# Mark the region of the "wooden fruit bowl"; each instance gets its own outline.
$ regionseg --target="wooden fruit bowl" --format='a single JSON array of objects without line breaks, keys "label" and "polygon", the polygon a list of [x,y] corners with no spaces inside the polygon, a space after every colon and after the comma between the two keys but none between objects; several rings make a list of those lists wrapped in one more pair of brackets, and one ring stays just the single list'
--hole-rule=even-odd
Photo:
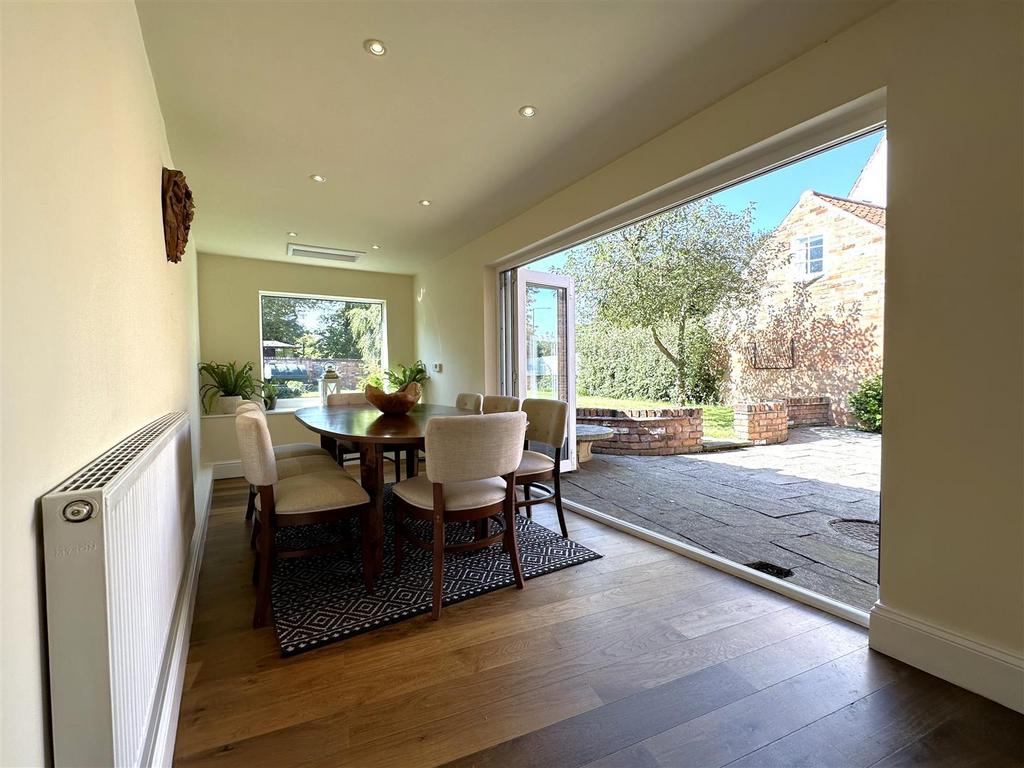
[{"label": "wooden fruit bowl", "polygon": [[366,386],[364,392],[367,401],[385,414],[406,414],[417,404],[422,394],[422,389],[419,383],[412,382],[393,393],[386,393],[380,388],[370,385]]}]

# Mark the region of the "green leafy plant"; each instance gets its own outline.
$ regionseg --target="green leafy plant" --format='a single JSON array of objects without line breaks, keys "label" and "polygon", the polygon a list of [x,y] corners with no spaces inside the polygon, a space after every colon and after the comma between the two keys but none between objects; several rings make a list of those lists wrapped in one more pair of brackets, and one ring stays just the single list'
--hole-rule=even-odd
[{"label": "green leafy plant", "polygon": [[260,381],[259,386],[264,404],[267,410],[273,410],[276,406],[279,395],[279,388],[272,380]]},{"label": "green leafy plant", "polygon": [[201,387],[200,391],[204,412],[208,413],[215,399],[219,396],[240,396],[246,399],[250,399],[256,394],[257,386],[252,374],[254,365],[249,361],[240,367],[233,361],[226,364],[207,362],[199,364],[199,372],[206,375],[210,381],[206,383]]},{"label": "green leafy plant", "polygon": [[863,428],[869,431],[881,433],[882,429],[883,395],[883,382],[882,375],[881,374],[864,379],[855,391],[849,395],[848,400],[851,409]]},{"label": "green leafy plant", "polygon": [[[421,383],[425,381],[429,378],[425,364],[422,360],[418,360],[411,366],[406,366],[400,363],[397,368],[385,371],[383,375],[392,391],[396,391],[409,384],[414,382]],[[372,376],[368,378],[368,383],[374,383],[369,380]],[[372,384],[376,387],[380,384]]]}]

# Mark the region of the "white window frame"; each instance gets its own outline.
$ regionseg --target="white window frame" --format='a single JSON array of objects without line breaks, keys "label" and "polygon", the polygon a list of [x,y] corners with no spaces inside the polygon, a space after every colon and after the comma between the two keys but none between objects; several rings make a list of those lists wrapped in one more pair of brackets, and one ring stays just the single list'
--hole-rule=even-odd
[{"label": "white window frame", "polygon": [[[795,274],[797,280],[810,283],[817,280],[826,275],[828,261],[827,256],[826,239],[824,234],[812,234],[805,236],[794,238],[791,244],[792,263]],[[821,270],[814,272],[808,271],[809,262],[808,255],[810,242],[817,239],[821,239]]]},{"label": "white window frame", "polygon": [[[263,375],[262,300],[263,296],[348,302],[380,305],[382,313],[381,368],[386,371],[389,367],[388,338],[388,321],[387,300],[376,298],[342,296],[282,291],[270,291],[260,290],[257,297],[258,321],[257,354],[259,377],[262,381]],[[284,398],[277,401],[276,411],[285,411],[321,405],[319,398]]]}]

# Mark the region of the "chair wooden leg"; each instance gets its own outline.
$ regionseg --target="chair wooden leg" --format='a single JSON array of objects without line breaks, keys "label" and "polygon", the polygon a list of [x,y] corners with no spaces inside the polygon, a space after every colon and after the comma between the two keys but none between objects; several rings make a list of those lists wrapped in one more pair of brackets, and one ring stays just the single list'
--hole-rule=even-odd
[{"label": "chair wooden leg", "polygon": [[554,476],[554,487],[555,499],[554,499],[562,537],[568,539],[567,529],[564,515],[560,482],[560,472],[556,466]]},{"label": "chair wooden leg", "polygon": [[476,521],[475,539],[480,540],[486,538],[489,534],[489,518],[483,518]]},{"label": "chair wooden leg", "polygon": [[393,461],[395,468],[395,481],[396,483],[401,481],[401,450],[395,450],[393,457]]},{"label": "chair wooden leg", "polygon": [[516,511],[513,499],[506,503],[505,516],[506,528],[503,549],[509,553],[511,564],[517,587],[522,590],[525,586],[516,533]]},{"label": "chair wooden leg", "polygon": [[433,584],[432,617],[435,621],[440,618],[442,607],[445,533],[444,528],[443,512],[435,511],[433,526]]},{"label": "chair wooden leg", "polygon": [[257,587],[257,595],[252,627],[257,628],[264,626],[269,618],[272,570],[274,558],[274,550],[273,533],[269,524],[261,527],[259,543],[259,581]]},{"label": "chair wooden leg", "polygon": [[253,519],[255,511],[255,506],[256,490],[254,486],[250,484],[247,504],[245,516],[245,520],[248,521]]},{"label": "chair wooden leg", "polygon": [[258,519],[255,519],[252,526],[250,537],[250,547],[252,550],[256,550],[256,545],[260,527],[260,523]]},{"label": "chair wooden leg", "polygon": [[[531,483],[527,483],[523,486],[524,496],[525,500],[531,500]],[[532,506],[525,506],[525,511],[527,518],[532,519]]]},{"label": "chair wooden leg", "polygon": [[394,575],[397,576],[401,575],[404,552],[404,530],[405,512],[400,503],[394,504],[394,524],[395,528],[394,539]]}]

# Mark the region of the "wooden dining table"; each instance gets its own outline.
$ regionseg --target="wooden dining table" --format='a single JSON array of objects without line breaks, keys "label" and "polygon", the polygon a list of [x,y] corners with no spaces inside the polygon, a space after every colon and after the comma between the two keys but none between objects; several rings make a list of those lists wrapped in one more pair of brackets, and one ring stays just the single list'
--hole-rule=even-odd
[{"label": "wooden dining table", "polygon": [[319,406],[300,409],[295,412],[295,418],[309,429],[321,435],[321,444],[330,450],[334,441],[341,440],[359,445],[361,484],[370,496],[372,507],[367,535],[373,552],[373,577],[378,576],[383,568],[383,555],[384,457],[385,451],[406,451],[407,475],[411,477],[418,474],[418,451],[424,448],[424,439],[427,422],[435,416],[456,416],[475,415],[471,412],[444,405],[418,404],[406,415],[383,414],[372,405]]}]

